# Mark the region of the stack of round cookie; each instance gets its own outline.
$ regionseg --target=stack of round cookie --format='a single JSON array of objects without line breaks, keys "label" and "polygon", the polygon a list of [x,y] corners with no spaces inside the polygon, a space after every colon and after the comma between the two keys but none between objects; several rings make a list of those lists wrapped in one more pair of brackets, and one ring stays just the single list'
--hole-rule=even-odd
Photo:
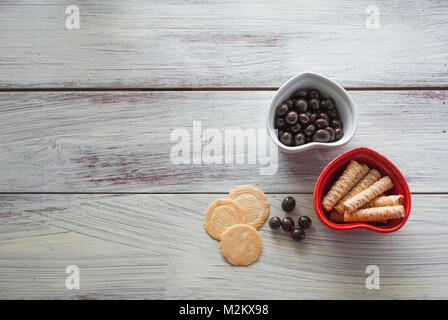
[{"label": "stack of round cookie", "polygon": [[205,228],[209,235],[220,241],[221,250],[224,257],[231,263],[235,265],[248,265],[256,261],[261,251],[262,244],[260,235],[256,229],[261,228],[269,215],[270,205],[263,191],[251,185],[246,185],[237,187],[229,192],[228,198],[215,200],[205,211],[204,222]]}]

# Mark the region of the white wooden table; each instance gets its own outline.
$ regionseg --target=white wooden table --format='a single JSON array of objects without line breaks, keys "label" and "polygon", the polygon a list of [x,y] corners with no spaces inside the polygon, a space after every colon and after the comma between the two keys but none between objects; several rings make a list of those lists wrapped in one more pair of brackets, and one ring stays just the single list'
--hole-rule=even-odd
[{"label": "white wooden table", "polygon": [[[0,276],[0,298],[89,299],[105,298],[190,299],[304,299],[319,298],[342,299],[448,298],[448,28],[448,1],[294,1],[117,1],[65,2],[31,0],[23,3],[5,0],[0,3]],[[178,127],[191,127],[193,120],[200,120],[205,128],[264,128],[265,112],[275,89],[292,76],[308,69],[331,77],[348,89],[359,107],[359,129],[350,144],[337,150],[321,150],[299,155],[279,154],[280,168],[275,176],[260,176],[256,165],[173,165],[170,161],[170,131]],[[394,234],[379,234],[364,230],[337,232],[324,227],[317,219],[311,202],[315,180],[324,166],[337,155],[356,146],[368,146],[387,156],[403,171],[412,192],[412,212],[406,225]],[[261,230],[263,251],[259,261],[247,268],[232,267],[220,256],[219,245],[203,230],[203,213],[208,204],[239,184],[253,184],[267,192],[271,205],[271,215],[284,215],[279,204],[285,195],[294,195],[298,204],[292,216],[309,215],[314,223],[304,242],[295,243],[283,232],[272,232],[266,224]],[[367,290],[365,267],[373,264],[381,268],[380,290]],[[78,265],[81,275],[80,289],[68,290],[65,285],[67,265]],[[80,30],[67,30],[65,9],[70,4],[80,7]],[[366,28],[366,8],[373,3],[379,11],[380,29]]]}]

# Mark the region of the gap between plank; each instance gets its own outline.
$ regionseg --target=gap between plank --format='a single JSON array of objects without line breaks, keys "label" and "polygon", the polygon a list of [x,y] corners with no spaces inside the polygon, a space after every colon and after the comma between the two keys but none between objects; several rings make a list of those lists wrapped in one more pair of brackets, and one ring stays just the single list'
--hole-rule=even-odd
[{"label": "gap between plank", "polygon": [[[278,87],[197,87],[181,88],[177,87],[169,88],[165,88],[151,87],[147,88],[135,87],[113,88],[106,87],[102,88],[80,87],[75,88],[0,88],[0,92],[71,92],[88,91],[93,92],[110,91],[115,92],[124,91],[122,92],[131,91],[161,91],[161,92],[165,91],[169,92],[174,91],[274,91],[278,90]],[[409,87],[400,87],[345,87],[346,90],[351,91],[439,91],[448,90],[448,86]]]}]

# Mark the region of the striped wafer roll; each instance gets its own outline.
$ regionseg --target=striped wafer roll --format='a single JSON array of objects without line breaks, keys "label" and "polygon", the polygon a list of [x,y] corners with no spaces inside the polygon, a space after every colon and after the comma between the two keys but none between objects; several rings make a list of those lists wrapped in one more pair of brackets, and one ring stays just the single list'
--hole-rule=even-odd
[{"label": "striped wafer roll", "polygon": [[330,213],[330,220],[334,222],[344,222],[344,215],[339,214],[339,213],[334,210],[333,209]]},{"label": "striped wafer roll", "polygon": [[389,206],[396,206],[401,205],[403,200],[403,196],[401,195],[392,195],[388,196],[380,196],[374,199],[362,207],[365,208],[380,207]]},{"label": "striped wafer roll", "polygon": [[351,213],[344,213],[344,222],[374,222],[392,219],[404,218],[404,207],[401,205],[397,206],[392,206],[380,207],[361,209]]},{"label": "striped wafer roll", "polygon": [[325,210],[329,212],[333,208],[337,201],[350,191],[351,188],[361,179],[366,175],[369,169],[367,165],[362,165],[352,160],[346,168],[343,173],[334,184],[330,189],[326,196],[322,199],[322,205]]},{"label": "striped wafer roll", "polygon": [[371,169],[365,177],[360,180],[350,191],[350,192],[346,194],[343,198],[338,201],[334,208],[338,213],[342,215],[344,212],[344,207],[343,202],[351,198],[362,191],[366,189],[374,183],[381,178],[381,174],[375,169]]},{"label": "striped wafer roll", "polygon": [[349,213],[353,212],[362,206],[375,198],[389,189],[393,188],[393,184],[391,180],[387,175],[379,180],[363,191],[357,194],[351,198],[345,201],[343,204],[345,208],[345,213]]}]

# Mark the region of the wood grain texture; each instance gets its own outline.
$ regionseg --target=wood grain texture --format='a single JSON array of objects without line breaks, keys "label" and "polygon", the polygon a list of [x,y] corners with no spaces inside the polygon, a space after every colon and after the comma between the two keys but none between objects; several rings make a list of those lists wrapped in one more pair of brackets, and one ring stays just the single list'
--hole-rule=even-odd
[{"label": "wood grain texture", "polygon": [[[392,234],[380,234],[365,230],[338,232],[327,228],[318,221],[312,206],[312,195],[294,195],[298,205],[291,215],[295,220],[300,215],[309,215],[314,223],[303,242],[297,243],[282,231],[272,231],[267,224],[261,230],[263,249],[260,259],[248,268],[231,266],[221,256],[218,242],[208,236],[203,227],[203,213],[210,202],[227,194],[201,195],[38,195],[1,194],[0,202],[0,298],[51,298],[74,299],[118,298],[155,299],[312,299],[316,298],[333,299],[379,299],[448,298],[448,244],[447,225],[448,195],[413,195],[413,206],[410,218],[402,229]],[[66,290],[65,285],[65,267],[74,264],[80,268],[81,286],[80,290]],[[372,263],[380,267],[380,290],[367,290],[365,268]],[[271,215],[285,216],[279,205],[285,194],[267,195],[271,205]]]},{"label": "wood grain texture", "polygon": [[[359,108],[358,130],[353,140],[346,146],[333,150],[315,150],[297,155],[278,154],[280,166],[274,176],[259,175],[260,164],[247,164],[247,148],[238,157],[245,156],[245,164],[186,164],[174,165],[170,160],[170,150],[176,143],[170,141],[170,134],[174,128],[184,128],[192,134],[193,120],[201,121],[202,129],[217,128],[223,133],[225,128],[264,129],[265,113],[273,92],[92,92],[58,93],[46,92],[24,93],[0,93],[0,145],[2,152],[0,158],[2,181],[0,192],[226,192],[237,185],[252,183],[269,193],[313,193],[315,180],[325,165],[340,153],[358,146],[369,147],[385,155],[403,172],[413,192],[448,192],[446,159],[448,159],[448,110],[445,105],[448,98],[446,91],[356,91],[351,93]],[[200,147],[192,142],[191,151]],[[210,141],[203,141],[201,147],[207,145]]]},{"label": "wood grain texture", "polygon": [[297,2],[293,0],[273,1],[266,0],[236,1],[186,1],[182,0],[162,1],[135,0],[126,2],[105,0],[90,2],[75,2],[80,8],[80,30],[66,30],[65,26],[67,2],[33,0],[22,2],[7,0],[0,3],[0,88],[10,88],[133,87],[277,87],[290,77],[302,71],[309,70],[324,74],[349,87],[394,86],[448,86],[447,50],[448,30],[445,26],[448,13],[448,1],[374,1],[380,12],[380,30],[368,30],[365,26],[368,15],[366,9],[373,1],[340,0],[336,1],[310,0]]}]

